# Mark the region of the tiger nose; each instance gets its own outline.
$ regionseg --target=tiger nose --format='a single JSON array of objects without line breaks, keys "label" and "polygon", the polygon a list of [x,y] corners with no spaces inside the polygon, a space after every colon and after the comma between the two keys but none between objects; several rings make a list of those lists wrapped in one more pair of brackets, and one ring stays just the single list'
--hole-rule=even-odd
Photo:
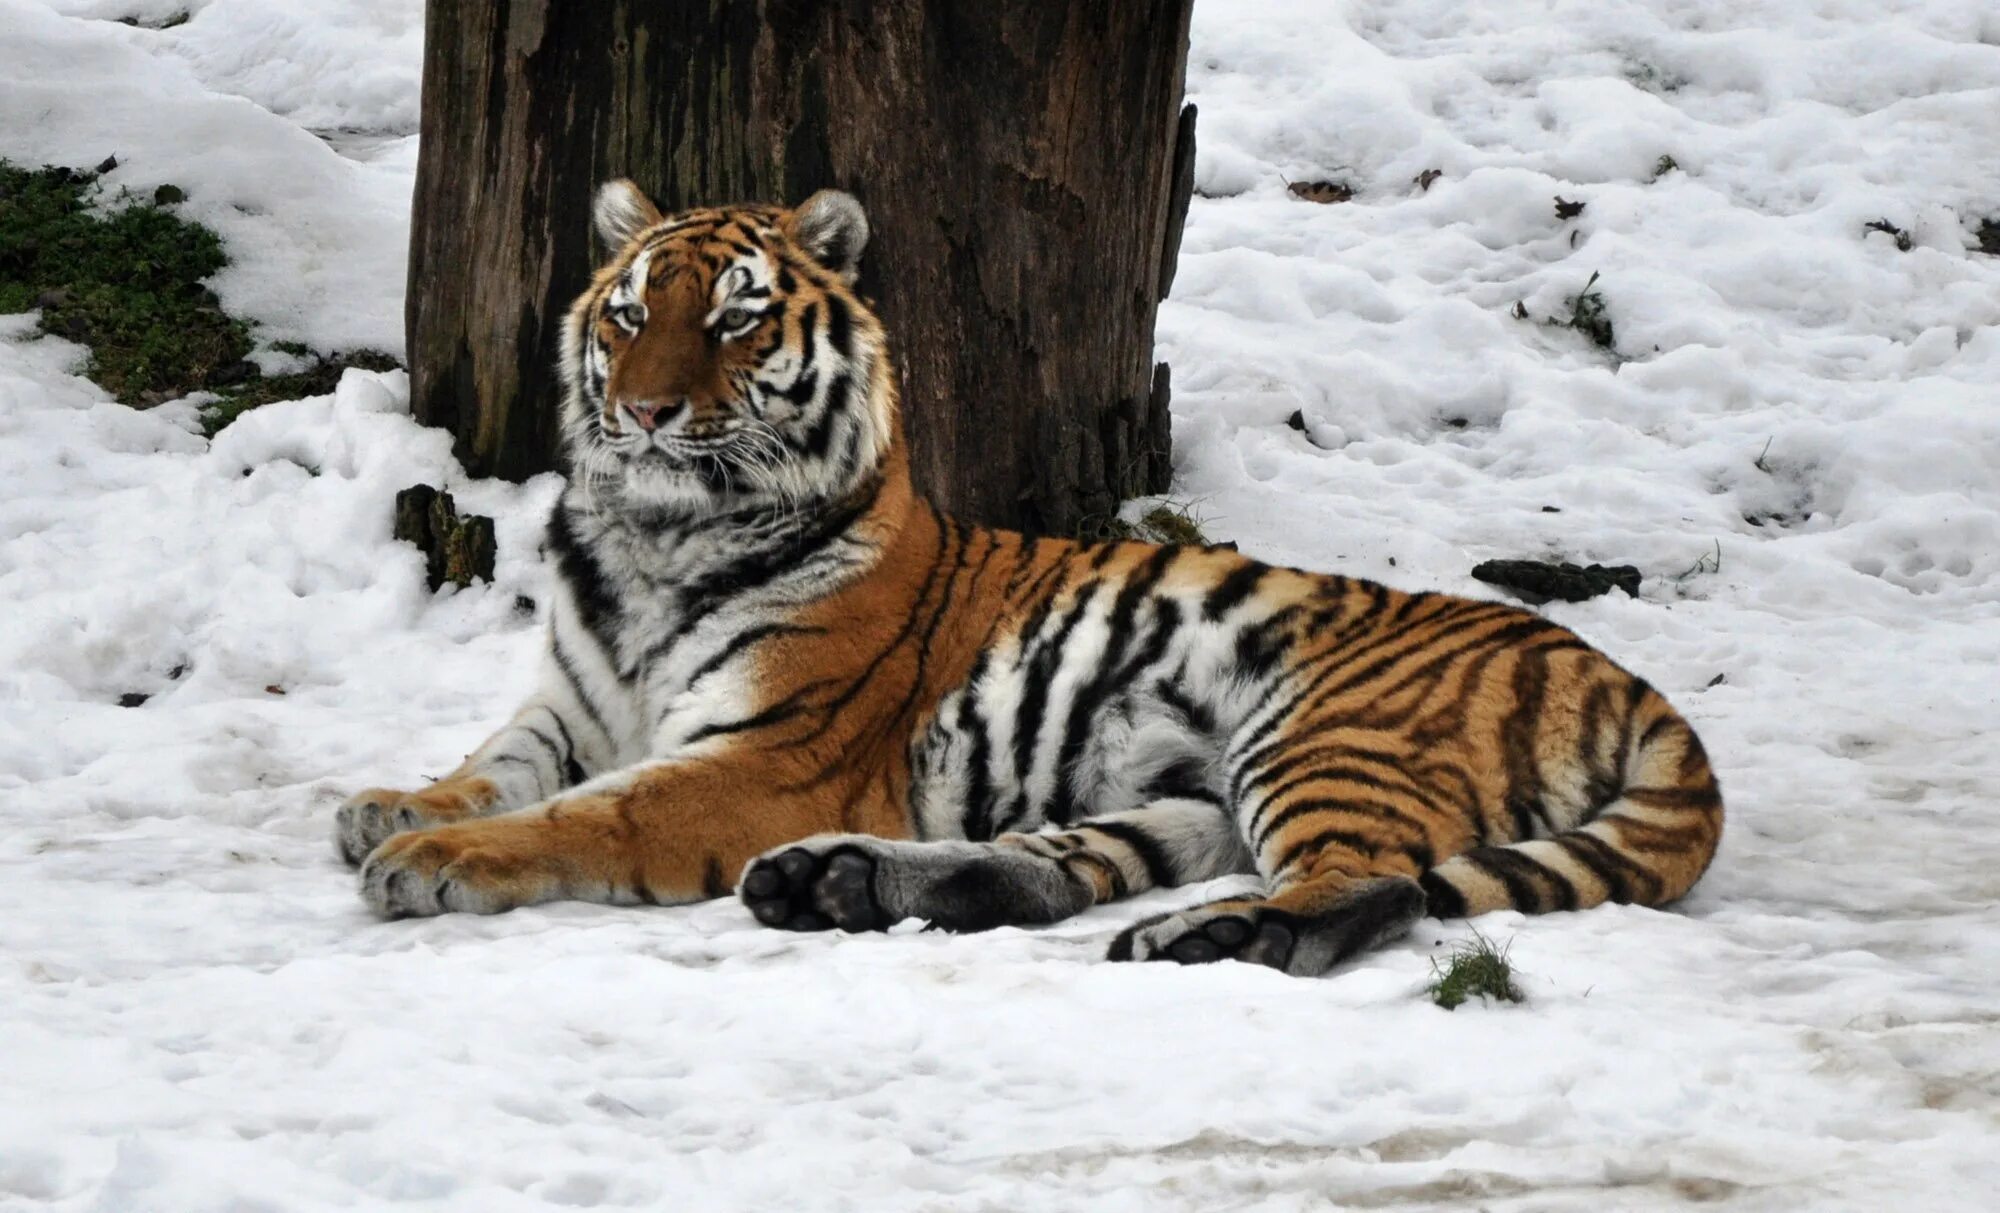
[{"label": "tiger nose", "polygon": [[653,400],[633,402],[629,401],[622,404],[624,410],[643,431],[653,432],[663,424],[673,419],[684,407],[684,403]]}]

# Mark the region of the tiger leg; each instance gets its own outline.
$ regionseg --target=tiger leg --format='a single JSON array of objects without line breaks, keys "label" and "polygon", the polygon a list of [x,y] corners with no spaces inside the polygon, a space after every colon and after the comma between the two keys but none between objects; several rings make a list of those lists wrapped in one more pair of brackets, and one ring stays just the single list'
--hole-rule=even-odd
[{"label": "tiger leg", "polygon": [[1187,965],[1233,958],[1266,965],[1299,976],[1320,975],[1353,955],[1402,935],[1425,911],[1425,896],[1415,880],[1405,876],[1354,877],[1343,873],[1331,873],[1282,886],[1267,897],[1227,898],[1144,920],[1121,933],[1112,943],[1110,960],[1171,960]]},{"label": "tiger leg", "polygon": [[739,893],[753,914],[766,925],[795,930],[878,930],[905,919],[920,919],[952,931],[977,931],[1005,925],[1041,925],[1071,917],[1094,905],[1146,891],[1253,869],[1233,821],[1212,801],[1176,798],[1158,801],[1140,809],[1086,820],[1059,832],[1003,835],[992,842],[949,841],[899,842],[858,835],[822,835],[767,852],[747,868]]},{"label": "tiger leg", "polygon": [[[727,895],[747,861],[785,840],[811,834],[840,818],[824,797],[768,794],[771,766],[768,758],[719,756],[707,759],[653,764],[615,772],[534,807],[395,834],[371,851],[361,866],[359,881],[363,901],[385,918],[460,911],[490,913],[561,898],[615,904],[682,904]],[[885,796],[858,793],[845,803],[853,821],[881,836],[907,833],[907,820]]]},{"label": "tiger leg", "polygon": [[370,851],[392,835],[414,829],[472,818],[503,807],[501,787],[494,781],[462,767],[421,790],[404,791],[388,788],[368,788],[348,798],[336,811],[335,844],[339,855],[350,866],[358,866]]},{"label": "tiger leg", "polygon": [[1414,787],[1328,759],[1329,765],[1280,782],[1275,793],[1247,796],[1244,824],[1269,890],[1265,895],[1232,897],[1143,920],[1116,937],[1108,956],[1114,960],[1171,960],[1186,964],[1233,958],[1267,965],[1294,975],[1317,975],[1363,950],[1402,934],[1426,909],[1426,897],[1417,879],[1428,860],[1424,820],[1430,806]]},{"label": "tiger leg", "polygon": [[544,685],[514,717],[445,777],[418,791],[370,788],[350,797],[336,812],[335,849],[350,866],[357,866],[377,846],[396,833],[507,812],[543,801],[609,765],[611,743],[594,717],[581,706],[580,692],[545,675]]}]

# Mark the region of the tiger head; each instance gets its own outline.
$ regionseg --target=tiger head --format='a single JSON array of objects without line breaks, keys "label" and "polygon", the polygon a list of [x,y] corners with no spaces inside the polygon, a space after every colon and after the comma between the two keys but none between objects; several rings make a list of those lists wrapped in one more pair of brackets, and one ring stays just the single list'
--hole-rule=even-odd
[{"label": "tiger head", "polygon": [[655,508],[692,512],[800,505],[840,498],[875,473],[895,435],[895,392],[879,321],[851,288],[869,227],[860,203],[844,192],[822,190],[794,209],[755,205],[692,210],[666,217],[631,181],[619,179],[601,186],[594,207],[595,227],[614,254],[566,316],[562,337],[564,433],[574,473],[594,484],[610,483],[631,500]]}]

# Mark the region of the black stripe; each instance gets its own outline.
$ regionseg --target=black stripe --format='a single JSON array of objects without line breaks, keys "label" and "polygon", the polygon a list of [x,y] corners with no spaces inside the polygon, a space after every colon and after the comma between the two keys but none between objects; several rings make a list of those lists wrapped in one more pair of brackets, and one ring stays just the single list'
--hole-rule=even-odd
[{"label": "black stripe", "polygon": [[970,740],[970,751],[967,757],[967,792],[961,828],[967,838],[977,841],[991,839],[996,798],[988,765],[991,760],[991,741],[986,720],[980,710],[977,701],[981,680],[986,670],[988,655],[982,650],[964,684],[956,715],[956,729]]},{"label": "black stripe", "polygon": [[1373,841],[1352,831],[1334,829],[1319,832],[1286,848],[1270,869],[1274,875],[1285,871],[1309,854],[1315,854],[1330,846],[1337,845],[1364,857],[1372,856],[1379,851]]},{"label": "black stripe", "polygon": [[1156,888],[1170,887],[1177,883],[1175,876],[1176,867],[1166,849],[1143,828],[1130,822],[1098,820],[1081,823],[1079,830],[1094,830],[1125,845],[1140,861],[1146,871],[1149,884]]},{"label": "black stripe", "polygon": [[1392,782],[1355,767],[1316,765],[1267,790],[1262,800],[1265,805],[1279,802],[1302,789],[1316,783],[1324,782],[1349,785],[1381,793],[1412,793],[1413,785],[1406,778]]},{"label": "black stripe", "polygon": [[1210,622],[1218,622],[1231,610],[1249,597],[1269,570],[1268,566],[1255,562],[1245,562],[1233,570],[1205,597],[1202,608],[1203,618]]},{"label": "black stripe", "polygon": [[1279,666],[1291,644],[1292,637],[1286,632],[1302,611],[1296,605],[1285,608],[1258,622],[1239,631],[1235,646],[1235,666],[1238,676],[1260,681]]},{"label": "black stripe", "polygon": [[1654,787],[1625,787],[1621,793],[1624,798],[1646,806],[1668,808],[1709,808],[1720,800],[1719,790],[1712,786],[1677,786],[1664,788]]},{"label": "black stripe", "polygon": [[849,497],[797,531],[783,534],[768,546],[747,554],[685,588],[686,609],[672,631],[646,653],[649,661],[668,652],[678,641],[731,599],[764,586],[785,573],[798,570],[833,544],[873,507],[884,481],[875,476]]},{"label": "black stripe", "polygon": [[1426,895],[1428,916],[1443,919],[1465,917],[1467,906],[1463,895],[1447,880],[1434,870],[1422,872],[1418,881]]},{"label": "black stripe", "polygon": [[806,634],[823,634],[828,630],[823,627],[797,625],[780,622],[775,622],[752,627],[733,635],[725,645],[696,668],[686,680],[685,687],[690,690],[705,677],[719,669],[749,646],[777,635]]},{"label": "black stripe", "polygon": [[1246,831],[1251,835],[1252,845],[1259,850],[1287,823],[1314,812],[1346,813],[1368,817],[1380,823],[1393,823],[1422,836],[1422,826],[1407,814],[1403,808],[1390,801],[1364,800],[1351,797],[1317,797],[1297,801],[1283,807],[1267,821],[1259,824],[1260,816],[1276,803],[1275,799],[1265,801],[1245,824]]},{"label": "black stripe", "polygon": [[[1497,866],[1508,868],[1518,873],[1538,891],[1537,901],[1521,908],[1538,910],[1576,910],[1579,898],[1575,887],[1563,873],[1539,861],[1531,855],[1514,848],[1493,848],[1481,850],[1480,857],[1491,870]],[[1548,904],[1540,898],[1539,890],[1544,887],[1548,889],[1553,905]],[[1546,885],[1534,884],[1536,877]]]},{"label": "black stripe", "polygon": [[836,295],[826,295],[825,299],[827,314],[827,338],[829,346],[843,359],[850,358],[852,351],[852,318],[848,305]]},{"label": "black stripe", "polygon": [[830,445],[832,432],[835,422],[848,408],[853,387],[853,378],[843,371],[835,374],[828,385],[820,414],[804,436],[804,451],[808,456],[816,459],[824,457]]},{"label": "black stripe", "polygon": [[[819,306],[817,301],[807,303],[800,313],[798,327],[800,347],[799,374],[812,370],[816,360],[818,348],[817,317]],[[788,273],[781,268],[780,274]]]},{"label": "black stripe", "polygon": [[552,627],[550,649],[552,657],[569,686],[574,697],[586,716],[604,738],[610,748],[616,749],[615,741],[596,705],[587,694],[575,667]]},{"label": "black stripe", "polygon": [[802,407],[812,400],[818,390],[818,375],[816,371],[805,370],[798,374],[792,383],[777,393],[795,405]]},{"label": "black stripe", "polygon": [[1676,717],[1670,713],[1665,713],[1653,721],[1640,736],[1636,751],[1642,755],[1652,747],[1656,740],[1657,734],[1673,726],[1676,722]]},{"label": "black stripe", "polygon": [[1180,715],[1189,728],[1205,736],[1213,736],[1217,731],[1217,723],[1208,707],[1197,702],[1183,690],[1180,684],[1186,677],[1186,669],[1184,665],[1174,676],[1157,680],[1155,684],[1155,694],[1167,706]]},{"label": "black stripe", "polygon": [[[1257,769],[1242,783],[1240,795],[1245,795],[1274,784],[1301,768],[1341,760],[1372,764],[1393,774],[1407,775],[1402,768],[1406,758],[1401,754],[1337,741],[1311,746],[1303,746]],[[1270,787],[1267,796],[1275,798],[1291,788],[1297,780]],[[1303,773],[1302,778],[1310,779],[1317,776],[1317,769]]]},{"label": "black stripe", "polygon": [[1017,539],[1017,544],[1014,555],[1014,568],[1006,584],[1004,593],[1010,599],[1014,596],[1034,566],[1035,559],[1045,541],[1041,536],[1031,536],[1021,540]]},{"label": "black stripe", "polygon": [[1050,638],[1040,644],[1030,654],[1024,679],[1022,700],[1016,712],[1013,751],[1016,785],[1021,791],[1019,801],[1024,808],[1034,758],[1052,681],[1070,636],[1087,614],[1102,583],[1092,582],[1086,585]]},{"label": "black stripe", "polygon": [[1573,831],[1559,836],[1552,840],[1581,865],[1591,872],[1606,886],[1608,899],[1617,904],[1631,904],[1637,899],[1627,875],[1628,870],[1638,866],[1603,840],[1591,834]]},{"label": "black stripe", "polygon": [[1239,739],[1231,745],[1239,753],[1237,774],[1232,779],[1232,799],[1241,799],[1240,782],[1248,771],[1262,765],[1273,750],[1291,743],[1286,738],[1265,746],[1272,733],[1301,708],[1358,655],[1341,650],[1364,631],[1386,627],[1391,629],[1357,651],[1363,654],[1393,642],[1400,634],[1399,621],[1420,600],[1412,595],[1390,612],[1386,621],[1379,617],[1390,591],[1374,583],[1358,582],[1368,600],[1354,617],[1344,622],[1327,642],[1327,655],[1334,658],[1318,668],[1306,685],[1287,698],[1273,697],[1251,717],[1263,716],[1260,724],[1239,733]]},{"label": "black stripe", "polygon": [[1147,800],[1176,798],[1206,801],[1219,807],[1221,803],[1220,795],[1209,785],[1207,762],[1200,758],[1191,756],[1178,759],[1147,780],[1140,794]]},{"label": "black stripe", "polygon": [[[1620,764],[1618,739],[1614,739],[1611,756],[1607,759],[1602,736],[1614,727],[1612,702],[1613,688],[1609,683],[1596,682],[1585,699],[1580,730],[1583,739],[1582,760],[1586,775],[1582,819],[1588,820],[1615,798],[1624,777]],[[1617,724],[1618,731],[1622,734],[1625,726]]]},{"label": "black stripe", "polygon": [[826,680],[818,680],[806,685],[750,716],[731,721],[712,723],[699,728],[687,737],[683,743],[690,745],[710,737],[744,732],[779,723],[794,718],[806,710],[808,696],[826,687]]},{"label": "black stripe", "polygon": [[555,740],[534,727],[521,724],[520,728],[534,738],[548,751],[552,764],[559,768],[566,756]]},{"label": "black stripe", "polygon": [[561,740],[564,757],[561,775],[564,781],[563,786],[572,786],[582,782],[587,777],[579,760],[573,739],[560,714],[547,704],[542,704],[542,708],[556,728]]},{"label": "black stripe", "polygon": [[890,720],[900,724],[916,706],[918,698],[927,690],[927,674],[932,645],[941,626],[952,614],[956,602],[954,590],[959,578],[970,566],[968,557],[975,539],[983,536],[989,539],[985,553],[972,573],[973,582],[992,554],[991,532],[976,529],[957,519],[950,519],[952,569],[940,591],[937,604],[916,642],[917,663],[913,678]]},{"label": "black stripe", "polygon": [[[898,651],[918,627],[916,614],[913,610],[895,636],[890,639],[841,693],[833,697],[821,710],[822,722],[802,741],[816,741],[832,728],[842,710],[858,696],[874,678],[891,655]],[[919,603],[926,601],[937,578],[946,539],[946,519],[933,505],[926,504],[936,532],[936,548],[927,562],[925,579],[915,599]],[[824,773],[809,783],[824,777]]]},{"label": "black stripe", "polygon": [[1529,865],[1529,872],[1524,872],[1521,864],[1514,862],[1518,857],[1503,847],[1476,847],[1461,856],[1492,876],[1505,886],[1511,906],[1524,911],[1533,912],[1541,908],[1539,890],[1532,878],[1533,865]]},{"label": "black stripe", "polygon": [[1548,670],[1546,658],[1536,651],[1530,650],[1519,654],[1512,681],[1512,702],[1503,727],[1501,740],[1507,780],[1506,807],[1513,817],[1516,839],[1534,838],[1535,810],[1539,806],[1543,785],[1535,752],[1544,696],[1547,688]]},{"label": "black stripe", "polygon": [[620,611],[620,602],[612,583],[575,529],[575,522],[565,504],[559,501],[552,514],[547,532],[549,545],[556,554],[558,575],[571,590],[580,621],[608,655],[616,655],[613,624]]},{"label": "black stripe", "polygon": [[[1457,629],[1444,635],[1428,634],[1412,638],[1404,646],[1395,643],[1407,636],[1408,627],[1373,642],[1363,652],[1381,653],[1382,649],[1394,647],[1394,651],[1380,655],[1357,670],[1351,668],[1352,659],[1342,661],[1332,668],[1347,671],[1347,676],[1320,689],[1313,707],[1388,674],[1408,659],[1424,657],[1418,666],[1405,672],[1398,681],[1369,688],[1370,700],[1387,699],[1419,679],[1428,677],[1462,657],[1488,646],[1514,647],[1540,633],[1555,631],[1554,626],[1535,616],[1524,616],[1510,608],[1503,608],[1489,617],[1457,621]],[[1504,619],[1509,621],[1492,631],[1468,636],[1471,628]],[[1443,622],[1441,616],[1419,621],[1434,624]]]},{"label": "black stripe", "polygon": [[1055,800],[1050,812],[1055,821],[1073,820],[1081,811],[1072,774],[1085,753],[1090,725],[1107,702],[1163,654],[1179,626],[1179,606],[1168,599],[1156,600],[1148,642],[1127,662],[1126,657],[1135,630],[1138,610],[1179,556],[1181,549],[1162,546],[1129,577],[1106,616],[1109,638],[1096,670],[1074,693],[1065,722],[1062,742],[1057,757]]}]

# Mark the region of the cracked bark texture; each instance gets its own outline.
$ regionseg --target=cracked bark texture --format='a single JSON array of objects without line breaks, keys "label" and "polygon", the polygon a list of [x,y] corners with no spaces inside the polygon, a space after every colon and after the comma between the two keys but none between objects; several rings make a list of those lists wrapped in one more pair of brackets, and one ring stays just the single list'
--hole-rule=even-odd
[{"label": "cracked bark texture", "polygon": [[454,432],[459,456],[475,474],[520,478],[556,466],[555,325],[593,268],[588,202],[602,179],[631,175],[667,210],[737,200],[799,201],[822,186],[850,190],[868,208],[874,232],[861,280],[894,339],[917,481],[945,508],[978,522],[1060,534],[1108,517],[1124,497],[1165,490],[1169,478],[1167,369],[1151,359],[1156,308],[1170,281],[1192,178],[1194,113],[1181,110],[1191,0],[437,0],[429,2],[406,323],[416,417]]}]

